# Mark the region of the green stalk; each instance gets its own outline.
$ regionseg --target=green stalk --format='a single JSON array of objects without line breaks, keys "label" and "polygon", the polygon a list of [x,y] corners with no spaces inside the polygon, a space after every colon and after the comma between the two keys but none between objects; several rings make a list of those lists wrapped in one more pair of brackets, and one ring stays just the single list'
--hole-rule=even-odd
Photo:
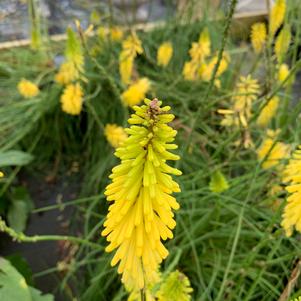
[{"label": "green stalk", "polygon": [[28,10],[30,22],[31,32],[31,48],[34,50],[40,50],[42,44],[41,31],[40,17],[38,11],[36,3],[36,0],[29,0],[28,3]]},{"label": "green stalk", "polygon": [[87,240],[80,238],[71,236],[59,235],[40,235],[28,236],[21,232],[20,233],[9,227],[6,224],[2,219],[0,216],[0,232],[3,232],[10,236],[12,239],[17,241],[18,242],[29,242],[34,243],[44,241],[67,241],[78,244],[82,244],[89,247],[96,249],[100,249],[102,248],[99,244],[87,241]]}]

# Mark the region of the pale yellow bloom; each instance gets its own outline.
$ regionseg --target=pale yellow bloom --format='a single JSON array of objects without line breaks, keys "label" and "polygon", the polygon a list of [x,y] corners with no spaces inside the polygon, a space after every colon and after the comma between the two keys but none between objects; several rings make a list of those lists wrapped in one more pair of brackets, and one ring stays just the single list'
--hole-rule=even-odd
[{"label": "pale yellow bloom", "polygon": [[[278,79],[280,83],[284,81],[285,81],[289,74],[290,73],[289,68],[287,64],[281,64],[278,71]],[[285,87],[288,83],[288,80],[284,85]]]},{"label": "pale yellow bloom", "polygon": [[191,49],[189,51],[190,56],[192,61],[194,61],[194,63],[200,63],[205,60],[204,59],[210,55],[210,51],[211,43],[209,33],[207,29],[205,29],[200,35],[198,42],[193,42],[192,45]]},{"label": "pale yellow bloom", "polygon": [[234,101],[234,110],[240,112],[244,111],[245,116],[247,120],[249,120],[251,116],[251,114],[252,102],[256,99],[259,94],[259,85],[257,80],[252,78],[249,74],[247,77],[242,76],[241,75],[240,80],[237,84],[236,89],[237,93],[238,94],[233,97]]},{"label": "pale yellow bloom", "polygon": [[185,62],[182,73],[185,79],[188,80],[194,80],[196,79],[197,69],[197,65],[193,64],[192,60],[187,62]]},{"label": "pale yellow bloom", "polygon": [[0,172],[0,178],[3,178],[4,176],[4,174],[1,170]]},{"label": "pale yellow bloom", "polygon": [[30,98],[34,97],[38,95],[40,91],[37,85],[34,83],[30,81],[23,78],[18,84],[18,90],[21,95],[26,98]]},{"label": "pale yellow bloom", "polygon": [[284,212],[282,216],[282,222],[281,224],[285,231],[287,236],[291,236],[293,232],[294,227],[299,232],[301,232],[301,204],[300,200],[301,196],[301,151],[299,145],[299,149],[295,150],[292,156],[284,170],[283,175],[284,173],[283,181],[287,183],[286,189],[290,195],[287,199],[287,203],[284,209]]},{"label": "pale yellow bloom", "polygon": [[126,139],[127,137],[126,131],[125,133],[124,128],[115,124],[107,124],[105,127],[104,131],[104,135],[105,135],[108,142],[115,148],[117,148],[121,146]]},{"label": "pale yellow bloom", "polygon": [[134,60],[137,55],[137,54],[141,54],[143,51],[142,44],[135,32],[134,32],[125,39],[122,44],[122,50],[119,56],[119,70],[121,78],[121,80],[124,85],[128,85],[131,81],[131,79],[133,71]]},{"label": "pale yellow bloom", "polygon": [[223,120],[221,121],[221,125],[226,126],[233,126],[233,125],[237,126],[241,125],[245,128],[249,127],[248,126],[248,122],[251,117],[252,103],[257,97],[259,93],[259,87],[258,83],[256,79],[252,79],[250,75],[246,76],[248,77],[241,76],[239,82],[237,83],[235,91],[236,93],[232,100],[232,108],[229,110],[219,110],[218,113],[225,115]]},{"label": "pale yellow bloom", "polygon": [[[79,72],[83,72],[84,64],[84,57],[83,52],[80,41],[78,37],[74,31],[70,28],[68,28],[67,31],[67,37],[65,53],[66,57],[66,61],[71,62],[73,63],[75,67]],[[80,26],[80,24],[77,25]]]},{"label": "pale yellow bloom", "polygon": [[101,17],[102,17],[100,13],[96,10],[95,9],[91,12],[90,17],[90,21],[91,23],[96,25],[100,23],[101,21]]},{"label": "pale yellow bloom", "polygon": [[163,42],[158,49],[157,54],[157,64],[160,66],[166,67],[170,61],[171,58],[173,53],[173,48],[171,43],[169,42]]},{"label": "pale yellow bloom", "polygon": [[262,164],[262,168],[267,169],[275,166],[279,164],[281,160],[282,160],[288,157],[290,150],[290,146],[282,142],[276,141],[277,137],[278,131],[267,130],[267,136],[263,141],[261,145],[258,149],[257,151],[257,155],[259,160],[265,160]]},{"label": "pale yellow bloom", "polygon": [[105,39],[107,32],[106,28],[102,26],[99,26],[97,29],[96,33],[97,33],[98,38],[102,41]]},{"label": "pale yellow bloom", "polygon": [[120,54],[119,59],[119,71],[121,78],[121,80],[124,85],[128,85],[131,81],[132,74],[133,70],[134,61],[134,57],[128,54],[128,52],[123,52],[123,50]]},{"label": "pale yellow bloom", "polygon": [[122,40],[123,36],[123,32],[121,28],[119,27],[114,27],[110,29],[110,35],[112,40],[118,42]]},{"label": "pale yellow bloom", "polygon": [[186,80],[195,80],[198,78],[199,74],[199,70],[205,63],[205,59],[210,55],[211,49],[211,43],[209,33],[207,29],[205,29],[200,35],[198,42],[193,42],[189,52],[191,59],[190,61],[186,62],[183,68],[182,74]]},{"label": "pale yellow bloom", "polygon": [[130,56],[136,57],[137,54],[142,54],[143,52],[142,43],[140,39],[138,37],[135,32],[132,32],[122,43],[122,47],[123,51],[128,53],[128,55],[132,55]]},{"label": "pale yellow bloom", "polygon": [[276,39],[274,50],[278,61],[280,63],[282,62],[285,55],[287,54],[289,47],[291,39],[291,33],[290,28],[289,26],[285,26],[281,31],[277,38]]},{"label": "pale yellow bloom", "polygon": [[279,104],[279,98],[276,96],[275,96],[271,98],[266,105],[261,111],[258,117],[256,122],[257,124],[258,125],[262,127],[266,127],[270,122],[275,115],[277,111]]},{"label": "pale yellow bloom", "polygon": [[82,107],[83,99],[83,93],[81,85],[78,83],[74,83],[76,84],[70,84],[66,86],[61,97],[61,101],[62,109],[65,113],[67,113],[71,115],[79,115],[81,111]]},{"label": "pale yellow bloom", "polygon": [[216,193],[220,193],[224,191],[229,189],[229,185],[227,180],[221,171],[217,170],[219,171],[216,171],[212,174],[211,179],[209,185],[209,187],[211,191]]},{"label": "pale yellow bloom", "polygon": [[274,35],[283,22],[285,16],[286,8],[286,1],[284,0],[276,0],[276,2],[272,8],[271,11],[270,15],[269,30],[271,36],[275,36]]},{"label": "pale yellow bloom", "polygon": [[125,105],[132,107],[133,106],[138,104],[143,101],[150,87],[150,81],[146,78],[142,78],[133,84],[129,86],[127,90],[122,93],[121,98]]},{"label": "pale yellow bloom", "polygon": [[[211,78],[216,64],[217,64],[218,60],[218,56],[216,54],[209,62],[208,64],[204,63],[202,63],[198,71],[199,75],[201,80],[208,81],[210,81]],[[217,71],[216,76],[217,77],[221,76],[227,69],[230,61],[230,58],[227,53],[224,53],[224,54],[221,60]]]},{"label": "pale yellow bloom", "polygon": [[67,62],[62,63],[58,72],[55,76],[55,81],[63,85],[69,84],[70,83],[75,80],[79,78],[80,75],[78,70],[73,62],[69,61],[65,61]]},{"label": "pale yellow bloom", "polygon": [[190,301],[191,299],[191,294],[193,290],[191,287],[190,282],[187,276],[180,272],[176,270],[175,272],[170,273],[167,277],[163,282],[157,294],[158,301]]},{"label": "pale yellow bloom", "polygon": [[251,41],[253,48],[256,53],[260,53],[263,49],[266,42],[267,35],[266,26],[264,23],[260,22],[261,23],[256,23],[252,25],[251,30]]}]

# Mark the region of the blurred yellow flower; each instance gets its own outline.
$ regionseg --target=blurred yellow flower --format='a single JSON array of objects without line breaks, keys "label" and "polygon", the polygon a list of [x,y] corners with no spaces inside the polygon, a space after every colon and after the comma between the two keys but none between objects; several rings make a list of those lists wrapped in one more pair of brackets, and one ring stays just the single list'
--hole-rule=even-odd
[{"label": "blurred yellow flower", "polygon": [[293,232],[294,227],[299,232],[301,232],[301,206],[300,202],[301,192],[301,146],[299,145],[298,149],[294,151],[294,152],[283,172],[283,181],[287,183],[286,189],[290,195],[287,199],[287,201],[282,218],[282,222],[281,224],[285,231],[287,236],[291,236]]},{"label": "blurred yellow flower", "polygon": [[126,139],[127,137],[126,131],[125,133],[124,128],[115,124],[108,124],[105,126],[104,133],[104,134],[108,142],[115,148],[117,148],[121,146]]},{"label": "blurred yellow flower", "polygon": [[113,41],[118,42],[122,40],[123,36],[123,32],[121,28],[119,27],[112,27],[110,30],[110,36],[112,40]]},{"label": "blurred yellow flower", "polygon": [[261,111],[258,117],[256,122],[258,126],[262,127],[266,127],[270,122],[275,115],[277,111],[279,104],[279,99],[277,96],[273,96],[275,97],[272,97]]},{"label": "blurred yellow flower", "polygon": [[195,80],[198,78],[199,74],[199,70],[205,63],[205,59],[210,55],[211,49],[211,43],[209,33],[207,29],[204,29],[201,33],[198,42],[193,42],[191,47],[189,51],[189,54],[191,58],[191,60],[185,63],[182,72],[183,75],[186,80]]},{"label": "blurred yellow flower", "polygon": [[1,170],[0,172],[0,178],[3,178],[4,176],[4,174]]},{"label": "blurred yellow flower", "polygon": [[171,58],[173,53],[173,48],[171,43],[169,42],[163,42],[158,49],[157,54],[157,63],[159,66],[163,66],[163,67],[167,66],[170,61]]},{"label": "blurred yellow flower", "polygon": [[265,24],[261,22],[260,22],[253,24],[251,28],[251,41],[253,48],[256,53],[260,53],[263,49],[266,42],[267,33]]},{"label": "blurred yellow flower", "polygon": [[130,55],[134,57],[136,57],[137,54],[142,54],[143,52],[142,43],[135,32],[133,32],[123,41],[122,46],[122,48],[123,52],[127,52]]},{"label": "blurred yellow flower", "polygon": [[37,85],[34,83],[30,81],[23,78],[18,84],[18,90],[21,95],[26,98],[30,98],[34,97],[38,95],[40,91]]},{"label": "blurred yellow flower", "polygon": [[100,12],[94,9],[91,13],[90,16],[90,22],[95,25],[99,24],[101,21],[101,19],[102,17]]},{"label": "blurred yellow flower", "polygon": [[[73,63],[75,67],[79,72],[83,72],[84,64],[84,57],[83,52],[80,41],[78,37],[74,31],[70,28],[68,28],[67,31],[67,36],[66,47],[65,52],[66,60]],[[77,25],[80,26],[80,25],[81,24]]]},{"label": "blurred yellow flower", "polygon": [[97,32],[97,36],[101,41],[105,39],[107,32],[106,28],[102,26],[99,26],[97,29],[96,34]]},{"label": "blurred yellow flower", "polygon": [[74,63],[70,61],[65,61],[67,62],[62,63],[58,72],[55,76],[55,81],[60,84],[64,85],[68,84],[73,81],[79,78],[79,72]]},{"label": "blurred yellow flower", "polygon": [[237,94],[233,97],[234,101],[234,110],[239,112],[244,111],[245,116],[248,121],[250,119],[251,113],[252,103],[258,96],[260,91],[259,90],[260,88],[257,80],[252,78],[249,74],[247,77],[241,76],[239,82],[237,83],[236,88]]},{"label": "blurred yellow flower", "polygon": [[124,104],[131,107],[138,104],[142,101],[143,101],[150,87],[150,81],[146,78],[142,78],[133,84],[129,86],[127,90],[122,93],[121,98]]},{"label": "blurred yellow flower", "polygon": [[119,71],[122,83],[125,85],[128,85],[131,81],[132,72],[133,68],[134,61],[134,57],[130,55],[126,52],[121,52],[119,58]]},{"label": "blurred yellow flower", "polygon": [[191,294],[193,290],[191,287],[190,282],[187,276],[177,270],[168,275],[167,277],[161,285],[159,290],[157,294],[158,301],[187,301],[191,300]]},{"label": "blurred yellow flower", "polygon": [[[202,63],[198,71],[199,73],[200,79],[206,81],[210,81],[211,78],[216,64],[217,64],[218,60],[218,56],[216,54],[209,62],[208,64],[204,63]],[[216,75],[216,77],[218,77],[222,75],[227,69],[230,61],[230,58],[228,54],[226,53],[224,53],[219,65]]]},{"label": "blurred yellow flower", "polygon": [[225,177],[222,172],[218,170],[219,171],[216,171],[212,174],[211,179],[209,185],[209,187],[211,191],[216,193],[220,193],[224,191],[229,189],[229,185],[226,178]]},{"label": "blurred yellow flower", "polygon": [[232,108],[229,110],[218,110],[218,114],[219,113],[224,115],[224,119],[221,121],[221,125],[226,126],[233,126],[233,125],[237,126],[241,125],[245,128],[249,127],[248,126],[248,122],[251,116],[252,112],[252,103],[257,97],[259,93],[259,85],[256,79],[252,79],[250,75],[246,76],[248,77],[241,76],[239,81],[236,85],[235,91],[236,95],[232,99]]},{"label": "blurred yellow flower", "polygon": [[285,16],[286,8],[286,1],[284,0],[276,0],[276,2],[272,8],[271,10],[270,17],[269,28],[269,32],[271,36],[275,36],[274,35],[283,22]]},{"label": "blurred yellow flower", "polygon": [[197,69],[197,65],[193,64],[192,60],[187,62],[185,62],[182,73],[185,79],[188,80],[194,80],[196,79]]},{"label": "blurred yellow flower", "polygon": [[262,164],[262,168],[267,169],[275,166],[279,164],[281,160],[282,160],[288,157],[290,150],[290,146],[282,142],[278,142],[276,141],[277,137],[277,135],[279,131],[268,130],[267,132],[267,136],[263,141],[261,145],[257,150],[257,155],[259,160],[265,160]]},{"label": "blurred yellow flower", "polygon": [[276,39],[275,44],[274,50],[278,61],[280,63],[282,62],[285,55],[287,54],[289,47],[291,39],[291,33],[290,28],[287,24],[281,31]]},{"label": "blurred yellow flower", "polygon": [[137,54],[141,54],[143,51],[142,44],[135,32],[134,32],[125,39],[122,44],[122,50],[119,56],[119,70],[121,78],[121,80],[124,85],[128,85],[131,81],[131,76],[132,78],[134,60],[137,55]]},{"label": "blurred yellow flower", "polygon": [[[287,64],[281,64],[278,71],[278,81],[281,83],[286,80],[286,79],[289,75],[290,71],[289,72],[289,68]],[[284,84],[284,87],[288,84],[289,80]]]},{"label": "blurred yellow flower", "polygon": [[62,110],[66,113],[70,114],[71,115],[79,115],[82,109],[83,97],[83,93],[81,85],[78,83],[74,83],[76,84],[70,84],[66,86],[61,97]]},{"label": "blurred yellow flower", "polygon": [[201,32],[198,42],[193,42],[192,45],[191,49],[189,51],[190,56],[192,61],[197,64],[203,62],[208,55],[210,55],[210,51],[211,43],[209,33],[207,29],[206,29]]}]

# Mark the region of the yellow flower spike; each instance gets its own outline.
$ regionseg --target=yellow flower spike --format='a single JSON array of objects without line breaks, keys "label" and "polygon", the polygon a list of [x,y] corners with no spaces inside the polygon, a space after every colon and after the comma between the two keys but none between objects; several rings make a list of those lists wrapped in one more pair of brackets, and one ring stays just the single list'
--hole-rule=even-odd
[{"label": "yellow flower spike", "polygon": [[142,43],[135,32],[133,32],[123,41],[122,45],[122,49],[126,52],[134,57],[136,57],[137,54],[142,54],[143,52]]},{"label": "yellow flower spike", "polygon": [[[281,64],[278,71],[278,80],[280,83],[286,80],[286,79],[289,75],[290,71],[289,72],[289,68],[287,64]],[[288,84],[289,80],[284,84],[284,87]]]},{"label": "yellow flower spike", "polygon": [[222,172],[218,170],[219,171],[216,171],[212,174],[211,179],[209,185],[209,187],[211,191],[216,193],[220,193],[224,191],[229,189],[229,185],[226,178],[225,177]]},{"label": "yellow flower spike", "polygon": [[62,109],[65,113],[67,113],[71,115],[79,115],[81,111],[82,107],[83,99],[83,93],[81,85],[78,83],[74,83],[76,84],[70,84],[66,86],[61,97],[61,101]]},{"label": "yellow flower spike", "polygon": [[142,78],[133,84],[129,86],[127,90],[122,93],[121,98],[124,104],[131,107],[132,106],[136,105],[143,101],[144,97],[145,99],[146,94],[150,88],[150,81],[146,78]]},{"label": "yellow flower spike", "polygon": [[121,41],[123,37],[123,32],[121,28],[119,27],[112,27],[110,30],[110,36],[112,40],[112,41],[117,42]]},{"label": "yellow flower spike", "polygon": [[284,0],[276,0],[276,2],[272,8],[270,13],[269,32],[272,37],[273,37],[278,29],[282,24],[285,16],[286,8],[286,1]]},{"label": "yellow flower spike", "polygon": [[127,135],[123,128],[124,127],[119,126],[115,124],[108,124],[105,126],[104,135],[105,135],[108,142],[115,148],[117,148],[121,146],[126,139],[127,137]]},{"label": "yellow flower spike", "polygon": [[290,28],[287,24],[281,31],[276,39],[275,44],[274,50],[278,61],[280,63],[282,62],[285,55],[287,54],[289,47],[291,39],[291,33]]},{"label": "yellow flower spike", "polygon": [[207,29],[206,29],[200,34],[199,41],[197,42],[193,42],[192,45],[191,49],[189,51],[190,56],[192,61],[196,62],[194,63],[199,63],[205,60],[206,56],[207,58],[209,54],[210,56],[210,51],[211,43],[209,33]]},{"label": "yellow flower spike", "polygon": [[60,67],[59,71],[55,76],[55,81],[60,84],[65,85],[66,85],[79,78],[80,76],[79,72],[74,63],[70,61],[65,61],[67,62],[62,63]]},{"label": "yellow flower spike", "polygon": [[256,53],[261,53],[264,47],[266,42],[267,34],[266,26],[264,23],[260,22],[253,24],[251,28],[251,41],[253,48]]},{"label": "yellow flower spike", "polygon": [[133,71],[134,57],[130,55],[126,52],[121,52],[119,58],[119,70],[121,78],[121,80],[124,85],[128,85],[131,81],[132,71]]},{"label": "yellow flower spike", "polygon": [[288,157],[290,150],[290,146],[282,142],[276,141],[277,139],[277,135],[279,131],[275,131],[269,130],[268,129],[266,137],[263,141],[261,145],[257,150],[257,155],[259,160],[261,160],[265,159],[265,160],[262,164],[262,169],[266,169],[279,165],[280,161]]},{"label": "yellow flower spike", "polygon": [[275,96],[271,98],[262,110],[259,115],[256,122],[258,126],[262,127],[266,127],[270,122],[275,115],[277,111],[279,104],[279,98],[276,96]]},{"label": "yellow flower spike", "polygon": [[121,78],[121,80],[124,85],[128,85],[131,81],[132,74],[133,72],[134,60],[137,55],[137,54],[141,54],[143,51],[142,44],[135,32],[134,32],[123,41],[122,46],[122,50],[119,56],[119,70]]},{"label": "yellow flower spike", "polygon": [[169,255],[161,240],[173,238],[172,230],[176,224],[172,210],[176,210],[180,207],[176,200],[171,194],[180,191],[179,185],[172,179],[171,175],[181,175],[180,171],[167,165],[166,161],[180,158],[167,150],[176,148],[176,144],[172,144],[177,132],[167,125],[175,116],[169,113],[170,107],[161,107],[162,102],[155,99],[151,100],[145,99],[142,106],[133,106],[134,112],[129,120],[131,127],[125,130],[129,135],[122,146],[116,150],[115,155],[121,159],[121,163],[112,169],[110,177],[112,181],[106,188],[105,193],[107,200],[111,202],[102,235],[107,237],[108,245],[105,251],[110,252],[117,249],[111,262],[112,266],[119,264],[117,273],[122,274],[122,281],[129,290],[145,288],[149,284],[157,281],[159,264]]},{"label": "yellow flower spike", "polygon": [[26,98],[30,98],[34,97],[38,95],[40,91],[37,85],[34,83],[30,81],[23,78],[18,84],[18,90],[21,95]]},{"label": "yellow flower spike", "polygon": [[167,277],[161,285],[161,286],[157,294],[158,301],[187,301],[191,300],[191,294],[193,290],[191,287],[189,279],[182,273],[177,270],[168,275]]},{"label": "yellow flower spike", "polygon": [[252,78],[249,74],[247,77],[245,77],[241,76],[239,81],[236,86],[237,95],[234,96],[234,107],[235,111],[240,111],[238,112],[244,111],[244,114],[247,120],[249,119],[251,115],[251,111],[252,103],[257,97],[259,94],[259,85],[257,80]]},{"label": "yellow flower spike", "polygon": [[[67,31],[67,38],[66,45],[65,54],[67,61],[72,62],[79,72],[83,72],[84,61],[84,57],[83,52],[80,41],[78,37],[74,31],[70,28],[68,28]],[[76,23],[79,27],[80,29],[80,24],[78,20],[76,20],[77,22]]]},{"label": "yellow flower spike", "polygon": [[198,74],[200,69],[205,66],[205,59],[210,55],[211,51],[211,43],[208,29],[204,29],[201,33],[198,42],[193,42],[191,47],[189,51],[189,54],[191,58],[191,60],[185,63],[182,73],[185,79],[188,80],[196,80],[199,74]]},{"label": "yellow flower spike", "polygon": [[157,54],[157,64],[160,66],[166,67],[170,61],[171,58],[173,53],[173,48],[171,43],[169,42],[163,42],[158,49]]},{"label": "yellow flower spike", "polygon": [[252,79],[250,75],[246,76],[248,77],[241,76],[239,81],[236,85],[235,91],[236,93],[232,100],[232,108],[228,111],[232,113],[225,114],[224,111],[226,110],[219,110],[218,112],[225,115],[224,120],[221,121],[221,125],[226,126],[234,126],[232,125],[238,126],[242,125],[244,128],[248,128],[248,122],[251,116],[252,104],[259,94],[259,85],[256,79]]},{"label": "yellow flower spike", "polygon": [[287,183],[286,185],[286,189],[289,194],[287,198],[287,202],[283,212],[281,225],[284,229],[287,236],[291,236],[293,232],[294,228],[299,232],[301,232],[301,208],[300,204],[301,184],[301,148],[299,144],[298,149],[294,151],[289,161],[284,170],[283,175],[283,181]]}]

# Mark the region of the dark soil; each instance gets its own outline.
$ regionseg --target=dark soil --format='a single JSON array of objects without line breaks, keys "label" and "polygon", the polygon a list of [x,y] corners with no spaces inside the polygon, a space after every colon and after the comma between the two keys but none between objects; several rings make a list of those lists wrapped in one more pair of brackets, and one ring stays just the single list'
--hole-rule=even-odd
[{"label": "dark soil", "polygon": [[[1,236],[0,255],[5,256],[14,254],[18,254],[25,258],[32,270],[33,274],[38,273],[57,266],[57,262],[68,256],[68,246],[65,242],[53,241],[30,243],[21,243],[13,242],[8,236]],[[21,183],[27,187],[36,208],[39,208],[64,202],[76,198],[79,188],[77,177],[72,176],[66,177],[61,177],[57,180],[50,183],[43,178],[21,175]],[[56,209],[39,213],[31,214],[25,233],[28,235],[62,235],[66,234],[71,235],[75,232],[71,230],[70,222],[75,213],[71,206],[61,210]],[[62,277],[59,272],[55,272],[34,278],[34,285],[44,293],[53,293],[60,283]],[[66,296],[61,292],[56,292],[55,301],[66,301]]]}]

